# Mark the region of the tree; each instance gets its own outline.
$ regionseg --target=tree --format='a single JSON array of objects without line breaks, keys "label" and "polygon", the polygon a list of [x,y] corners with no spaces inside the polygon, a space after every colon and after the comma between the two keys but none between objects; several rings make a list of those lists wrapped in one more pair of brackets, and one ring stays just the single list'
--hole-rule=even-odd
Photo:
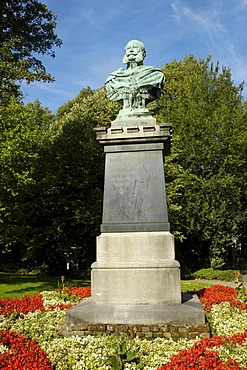
[{"label": "tree", "polygon": [[[21,250],[25,250],[26,246],[26,235],[30,225],[26,225],[28,203],[29,205],[32,198],[33,189],[37,186],[34,174],[44,143],[44,134],[49,124],[54,120],[54,116],[46,109],[42,110],[39,102],[37,101],[33,104],[25,105],[13,99],[7,104],[0,106],[0,192],[1,196],[0,201],[0,247],[2,252],[9,258],[11,253],[20,259],[22,256]],[[39,114],[40,120],[36,119]]]},{"label": "tree", "polygon": [[166,161],[167,190],[170,213],[170,221],[175,233],[184,241],[179,248],[185,258],[188,253],[191,260],[198,261],[205,265],[209,260],[212,267],[219,267],[224,265],[229,247],[242,237],[246,216],[246,147],[247,143],[246,106],[242,97],[242,85],[234,86],[229,69],[223,67],[221,71],[218,62],[215,66],[209,57],[205,60],[197,60],[192,56],[188,56],[182,61],[169,63],[164,68],[166,79],[166,95],[157,103],[151,106],[159,121],[173,123],[173,143],[172,154]]},{"label": "tree", "polygon": [[[41,107],[39,102],[28,104],[22,121],[16,118],[15,123],[16,143],[12,140],[15,135],[9,131],[8,146],[12,148],[9,157],[9,161],[13,161],[13,172],[17,175],[17,169],[14,165],[16,158],[24,167],[20,166],[19,173],[26,174],[28,181],[22,181],[20,187],[17,182],[17,176],[14,180],[7,183],[3,179],[3,186],[7,187],[8,193],[3,211],[4,218],[4,228],[1,234],[2,245],[8,245],[11,251],[15,245],[21,252],[21,257],[25,264],[36,265],[46,264],[57,273],[65,273],[66,261],[78,262],[81,268],[86,269],[95,259],[95,241],[100,232],[103,184],[104,174],[104,156],[103,149],[96,140],[93,128],[99,125],[107,125],[116,117],[118,104],[109,101],[106,97],[104,90],[92,90],[88,88],[81,91],[75,99],[61,107],[56,121],[49,115],[49,111]],[[36,126],[37,134],[22,142],[24,135],[17,134],[22,130],[30,135],[30,128]],[[29,150],[33,157],[25,167],[22,158],[28,157]],[[10,197],[10,190],[15,190],[18,185],[18,191]],[[18,148],[25,146],[22,152]],[[5,166],[5,171],[11,170]],[[32,137],[31,143],[27,140]],[[26,167],[27,171],[23,172]]]},{"label": "tree", "polygon": [[[93,128],[97,126],[108,126],[118,113],[119,105],[108,100],[103,89],[94,91],[86,87],[76,98],[66,103],[59,109],[55,120],[53,115],[37,101],[26,106],[14,100],[0,108],[0,192],[1,196],[0,213],[0,245],[5,251],[10,250],[20,253],[18,257],[33,265],[47,264],[62,273],[68,259],[78,262],[86,268],[94,260],[95,242],[101,221],[104,166],[103,149],[96,140]],[[210,58],[204,61],[188,56],[182,61],[169,63],[164,68],[166,79],[166,95],[149,106],[159,122],[170,122],[173,126],[173,145],[171,155],[166,158],[165,167],[169,216],[173,233],[177,236],[178,259],[191,267],[206,266],[220,267],[226,262],[228,249],[246,235],[247,129],[247,106],[242,97],[242,85],[234,86],[230,70],[213,64]]]},{"label": "tree", "polygon": [[17,82],[24,81],[28,83],[35,81],[53,81],[52,77],[46,70],[41,60],[37,59],[37,54],[45,54],[54,57],[55,53],[52,46],[59,46],[63,43],[54,32],[56,25],[56,17],[52,12],[48,10],[47,6],[36,0],[2,0],[0,4],[0,21],[1,25],[0,42],[0,102],[8,101],[10,96],[20,97],[20,88]]},{"label": "tree", "polygon": [[65,260],[78,262],[81,268],[86,269],[95,259],[95,244],[96,236],[100,233],[99,228],[101,220],[102,199],[104,170],[104,158],[103,149],[96,140],[93,128],[99,125],[108,125],[117,113],[116,104],[107,100],[104,90],[93,90],[86,88],[79,93],[77,97],[60,108],[57,115],[57,120],[50,129],[49,134],[51,138],[49,145],[45,149],[36,171],[37,186],[33,201],[30,204],[30,223],[33,234],[32,243],[29,248],[29,258],[35,260],[40,259],[39,263],[44,262],[49,265],[55,267],[61,272],[65,265]]}]

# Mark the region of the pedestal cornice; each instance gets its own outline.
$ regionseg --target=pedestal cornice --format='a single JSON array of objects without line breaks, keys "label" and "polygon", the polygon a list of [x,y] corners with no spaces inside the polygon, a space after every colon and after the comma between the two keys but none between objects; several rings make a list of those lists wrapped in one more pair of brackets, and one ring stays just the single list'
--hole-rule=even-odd
[{"label": "pedestal cornice", "polygon": [[159,125],[155,124],[151,124],[143,126],[134,125],[126,127],[124,126],[116,126],[108,128],[103,127],[95,128],[94,130],[96,133],[96,138],[100,144],[107,145],[117,145],[147,143],[155,142],[158,143],[164,143],[164,147],[165,155],[169,155],[172,139],[172,128],[171,124],[165,123]]}]

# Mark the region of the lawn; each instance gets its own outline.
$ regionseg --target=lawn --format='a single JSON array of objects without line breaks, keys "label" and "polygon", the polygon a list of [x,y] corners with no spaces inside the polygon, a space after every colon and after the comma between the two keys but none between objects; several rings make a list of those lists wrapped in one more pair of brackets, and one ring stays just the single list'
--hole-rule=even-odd
[{"label": "lawn", "polygon": [[[0,273],[0,299],[9,298],[22,298],[26,294],[31,296],[37,293],[41,292],[45,290],[53,290],[62,286],[60,277],[49,276],[41,275],[24,275],[9,273]],[[182,292],[191,291],[196,291],[204,287],[208,287],[211,285],[203,282],[199,282],[195,280],[185,280],[181,282],[181,288]],[[91,281],[87,280],[66,278],[64,282],[64,286],[89,286]]]},{"label": "lawn", "polygon": [[[40,275],[23,275],[11,273],[6,273],[0,272],[0,299],[9,298],[22,298],[26,294],[31,296],[42,291],[47,290],[54,290],[62,285],[61,281],[59,277]],[[76,286],[86,286],[90,285],[90,281],[87,280],[71,279],[68,278],[64,283],[65,285]]]}]

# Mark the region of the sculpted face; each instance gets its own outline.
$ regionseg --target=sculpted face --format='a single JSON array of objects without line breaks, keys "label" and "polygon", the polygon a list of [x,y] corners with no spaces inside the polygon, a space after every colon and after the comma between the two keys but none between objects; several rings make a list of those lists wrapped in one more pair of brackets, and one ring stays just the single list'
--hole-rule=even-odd
[{"label": "sculpted face", "polygon": [[126,65],[129,62],[142,62],[144,59],[146,54],[144,44],[137,40],[130,40],[125,47],[125,56],[123,61]]}]

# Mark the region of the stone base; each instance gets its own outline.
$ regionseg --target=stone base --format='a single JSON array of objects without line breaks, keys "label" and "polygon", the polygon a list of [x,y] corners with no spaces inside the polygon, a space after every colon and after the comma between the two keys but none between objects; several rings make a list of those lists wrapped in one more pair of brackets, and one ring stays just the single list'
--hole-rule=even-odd
[{"label": "stone base", "polygon": [[169,324],[171,323],[177,325],[201,325],[205,324],[205,316],[204,311],[197,296],[183,294],[183,304],[155,304],[127,304],[123,305],[103,304],[95,304],[90,297],[78,305],[72,308],[67,311],[66,325],[75,324],[108,324],[147,325],[158,325]]},{"label": "stone base", "polygon": [[67,336],[78,335],[82,337],[90,335],[110,335],[114,334],[118,336],[124,335],[133,338],[137,337],[139,338],[150,339],[159,337],[160,338],[170,338],[174,340],[181,338],[193,339],[200,338],[210,338],[210,328],[208,324],[196,325],[177,325],[173,324],[159,325],[128,325],[106,324],[92,324],[88,325],[82,324],[66,324],[66,323],[59,326],[59,334],[62,336]]},{"label": "stone base", "polygon": [[180,325],[205,325],[204,311],[197,297],[190,295],[181,295],[179,263],[174,258],[174,236],[168,231],[161,232],[103,233],[97,238],[97,261],[93,263],[91,276],[92,286],[92,297],[67,311],[66,325],[114,325],[165,325],[169,324]]},{"label": "stone base", "polygon": [[[100,305],[107,307],[119,307],[120,312],[122,306],[124,312],[126,306],[130,308],[136,305],[141,309],[147,305],[161,308],[163,304],[181,304],[181,297],[180,274],[179,263],[175,260],[174,249],[174,236],[169,232],[162,232],[102,233],[97,239],[97,261],[92,264],[91,280],[92,282],[92,297],[93,307]],[[112,318],[108,315],[107,323]],[[110,310],[106,307],[106,313]]]}]

